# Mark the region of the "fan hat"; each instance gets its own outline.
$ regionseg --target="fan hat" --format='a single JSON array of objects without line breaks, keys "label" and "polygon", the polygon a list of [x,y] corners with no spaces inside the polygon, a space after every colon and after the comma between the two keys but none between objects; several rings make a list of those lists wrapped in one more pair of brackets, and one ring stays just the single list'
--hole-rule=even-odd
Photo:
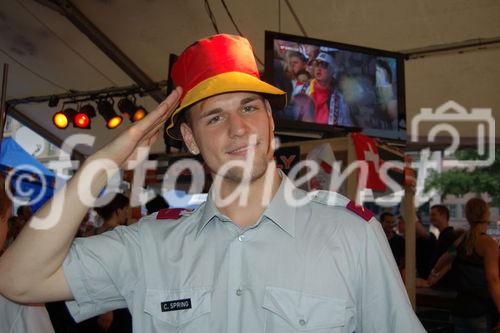
[{"label": "fan hat", "polygon": [[261,80],[251,45],[247,39],[240,36],[224,34],[219,34],[196,42],[183,51],[173,66],[171,75],[174,85],[182,87],[183,91],[179,106],[172,114],[167,121],[167,133],[171,138],[180,140],[179,117],[189,107],[206,98],[229,92],[252,92],[264,94],[274,108],[282,109],[286,104],[286,93],[280,89]]}]

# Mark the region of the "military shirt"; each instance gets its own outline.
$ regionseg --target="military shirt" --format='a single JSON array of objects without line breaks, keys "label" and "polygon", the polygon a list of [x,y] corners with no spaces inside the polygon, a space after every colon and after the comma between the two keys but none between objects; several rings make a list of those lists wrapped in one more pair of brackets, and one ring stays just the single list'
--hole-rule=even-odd
[{"label": "military shirt", "polygon": [[[309,332],[313,333],[336,332],[425,332],[409,303],[405,289],[381,226],[376,220],[346,207],[350,205],[349,200],[336,193],[320,191],[310,195],[296,187],[283,175],[280,187],[255,225],[247,228],[240,228],[214,206],[213,191],[209,193],[207,201],[191,214],[174,220],[158,218],[158,214],[149,215],[133,225],[88,238],[76,239],[63,265],[65,277],[75,299],[66,303],[74,318],[79,321],[116,308],[128,307],[132,315],[134,332],[271,332],[278,333]],[[296,198],[311,199],[301,206],[290,205],[285,197],[290,193]]]}]

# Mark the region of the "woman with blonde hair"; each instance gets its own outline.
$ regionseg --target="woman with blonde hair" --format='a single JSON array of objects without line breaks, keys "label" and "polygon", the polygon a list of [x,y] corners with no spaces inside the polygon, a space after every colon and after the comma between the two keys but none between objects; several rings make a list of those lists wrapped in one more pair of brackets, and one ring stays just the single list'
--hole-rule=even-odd
[{"label": "woman with blonde hair", "polygon": [[455,242],[439,260],[432,271],[428,281],[429,285],[433,285],[449,270],[453,267],[457,285],[457,297],[452,309],[452,316],[456,333],[469,332],[490,332],[496,324],[500,310],[500,300],[499,255],[498,243],[486,234],[490,215],[490,210],[488,205],[482,198],[472,198],[465,205],[465,216],[471,228],[459,238]]}]

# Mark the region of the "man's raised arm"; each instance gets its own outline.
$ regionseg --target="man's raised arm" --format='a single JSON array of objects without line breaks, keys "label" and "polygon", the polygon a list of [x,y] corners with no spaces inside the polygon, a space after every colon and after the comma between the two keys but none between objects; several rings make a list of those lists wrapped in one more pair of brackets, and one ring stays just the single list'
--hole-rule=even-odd
[{"label": "man's raised arm", "polygon": [[[87,159],[83,165],[69,182],[48,202],[32,217],[28,224],[19,235],[16,240],[0,258],[0,294],[19,302],[30,303],[72,299],[72,294],[64,277],[62,266],[64,260],[69,250],[81,221],[89,208],[88,203],[81,199],[82,186],[87,188],[95,198],[107,183],[107,173],[113,165],[121,167],[129,160],[134,159],[137,148],[151,146],[159,137],[161,128],[165,121],[177,106],[182,90],[177,88],[152,112],[122,133],[110,143]],[[94,174],[90,171],[96,167],[100,170]]]}]

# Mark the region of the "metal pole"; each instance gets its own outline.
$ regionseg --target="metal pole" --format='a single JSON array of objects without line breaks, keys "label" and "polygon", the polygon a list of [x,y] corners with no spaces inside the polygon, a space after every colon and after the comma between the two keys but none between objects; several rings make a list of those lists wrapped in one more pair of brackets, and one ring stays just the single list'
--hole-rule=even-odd
[{"label": "metal pole", "polygon": [[490,47],[500,47],[500,37],[495,37],[493,38],[480,38],[468,40],[460,42],[451,43],[447,44],[433,45],[414,49],[399,51],[398,52],[404,54],[408,60],[414,59],[421,58],[439,53],[453,52],[454,51],[459,52],[463,52],[473,50],[477,50],[486,49]]},{"label": "metal pole", "polygon": [[302,24],[295,11],[291,5],[289,1],[290,0],[285,0],[285,2],[289,9],[291,13],[299,27],[302,32],[302,33],[305,37],[309,37],[308,36]]}]

